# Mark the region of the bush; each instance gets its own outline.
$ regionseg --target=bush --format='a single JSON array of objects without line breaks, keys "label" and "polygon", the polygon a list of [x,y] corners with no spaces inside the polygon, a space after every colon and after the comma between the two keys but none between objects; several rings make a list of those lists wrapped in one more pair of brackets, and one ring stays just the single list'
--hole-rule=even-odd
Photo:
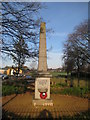
[{"label": "bush", "polygon": [[90,90],[89,91],[88,87],[84,87],[82,88],[78,87],[64,88],[59,89],[57,86],[57,88],[55,87],[51,87],[51,94],[58,94],[71,95],[85,97],[89,97],[85,94],[88,94]]},{"label": "bush", "polygon": [[2,85],[2,94],[3,96],[12,94],[14,91],[14,90],[13,86],[4,85],[3,87]]},{"label": "bush", "polygon": [[[90,73],[88,72],[79,72],[79,77],[84,78],[90,78]],[[71,72],[71,76],[74,77],[78,77],[78,72]]]},{"label": "bush", "polygon": [[20,87],[7,85],[3,85],[2,88],[2,95],[4,96],[8,95],[21,93],[25,92],[26,87],[25,89],[25,87]]},{"label": "bush", "polygon": [[85,96],[83,95],[89,92],[89,91],[87,87],[83,88],[77,87],[73,87],[71,88],[66,88],[60,91],[61,94],[70,95],[81,96]]},{"label": "bush", "polygon": [[57,83],[53,85],[50,86],[53,87],[58,87],[56,88],[61,87],[66,87],[68,85],[65,83]]},{"label": "bush", "polygon": [[64,87],[68,85],[65,83],[57,83],[59,84],[55,84],[59,87]]}]

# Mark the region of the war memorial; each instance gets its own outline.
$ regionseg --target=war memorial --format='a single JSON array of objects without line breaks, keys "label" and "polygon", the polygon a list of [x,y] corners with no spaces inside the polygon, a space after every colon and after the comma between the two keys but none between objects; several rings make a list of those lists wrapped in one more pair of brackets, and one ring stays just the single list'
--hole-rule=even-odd
[{"label": "war memorial", "polygon": [[[35,77],[35,81],[32,83],[30,83],[29,90],[28,92],[26,89],[26,92],[20,93],[19,92],[14,94],[8,95],[2,97],[2,116],[3,120],[12,119],[16,119],[14,120],[21,119],[25,119],[29,120],[33,118],[45,119],[47,118],[52,119],[56,119],[60,120],[61,118],[64,119],[64,117],[68,119],[68,118],[73,119],[74,117],[77,119],[81,118],[82,115],[81,112],[88,111],[89,107],[87,98],[83,98],[79,96],[68,95],[64,95],[59,93],[57,94],[53,93],[50,89],[50,80],[52,80],[52,77],[48,71],[47,64],[47,57],[46,38],[46,26],[45,22],[42,22],[40,28],[40,32],[39,49],[38,68],[37,73]],[[61,91],[61,87],[59,86],[58,88],[57,85],[54,89],[55,92],[57,92],[57,90]],[[83,118],[87,117],[86,115],[83,114]],[[14,83],[16,81],[13,81],[13,85]],[[56,80],[58,79],[57,77]],[[24,85],[26,88],[25,84]],[[51,87],[52,88],[53,84]],[[69,87],[71,86],[66,86]],[[1,102],[1,98],[0,100]],[[62,78],[61,79],[62,81]]]},{"label": "war memorial", "polygon": [[34,105],[49,105],[53,106],[53,103],[51,99],[50,98],[50,79],[51,75],[47,72],[47,56],[46,41],[46,29],[45,22],[42,22],[40,28],[40,37],[39,48],[39,52],[38,67],[38,74],[35,81],[35,99],[33,101]]}]

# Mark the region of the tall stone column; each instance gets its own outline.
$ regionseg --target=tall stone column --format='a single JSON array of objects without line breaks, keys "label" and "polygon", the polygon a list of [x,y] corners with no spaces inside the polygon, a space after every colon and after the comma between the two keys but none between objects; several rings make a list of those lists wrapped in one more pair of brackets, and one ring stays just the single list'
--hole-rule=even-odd
[{"label": "tall stone column", "polygon": [[39,48],[39,54],[38,67],[38,71],[42,71],[40,72],[44,71],[43,72],[47,71],[47,59],[46,46],[46,31],[45,22],[42,22],[40,28],[40,35]]},{"label": "tall stone column", "polygon": [[50,98],[50,77],[51,77],[49,73],[47,71],[47,60],[46,45],[46,31],[45,22],[42,22],[40,28],[40,34],[39,49],[39,53],[38,68],[38,74],[35,81],[35,99],[33,99],[33,102],[34,106],[37,105],[47,105],[45,106],[49,105],[52,106],[53,104],[52,100]]}]

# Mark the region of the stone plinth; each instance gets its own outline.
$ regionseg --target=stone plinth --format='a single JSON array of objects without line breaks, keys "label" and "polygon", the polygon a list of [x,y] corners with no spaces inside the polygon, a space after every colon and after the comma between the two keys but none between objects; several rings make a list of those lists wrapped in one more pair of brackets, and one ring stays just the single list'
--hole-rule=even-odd
[{"label": "stone plinth", "polygon": [[51,78],[53,76],[48,72],[38,72],[37,75],[37,77],[46,77]]},{"label": "stone plinth", "polygon": [[33,101],[33,105],[36,106],[41,106],[39,105],[44,106],[53,106],[53,101],[50,99],[44,99],[46,100],[38,99],[34,99]]},{"label": "stone plinth", "polygon": [[50,78],[42,77],[38,77],[37,79],[36,77],[35,84],[35,99],[42,99],[40,97],[40,93],[43,93],[41,92],[46,93],[47,93],[47,95],[46,99],[50,99]]}]

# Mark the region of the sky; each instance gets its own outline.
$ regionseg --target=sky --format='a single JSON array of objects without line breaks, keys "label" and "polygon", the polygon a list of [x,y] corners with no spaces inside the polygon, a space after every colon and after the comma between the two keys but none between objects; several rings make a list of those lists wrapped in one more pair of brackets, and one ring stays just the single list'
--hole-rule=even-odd
[{"label": "sky", "polygon": [[[43,9],[41,10],[39,15],[42,17],[44,22],[46,22],[46,28],[52,28],[54,31],[54,33],[53,33],[48,36],[46,36],[47,48],[48,49],[52,48],[47,54],[47,63],[49,68],[58,68],[62,66],[63,62],[62,58],[63,54],[63,50],[64,44],[67,39],[68,34],[72,33],[75,27],[76,26],[78,25],[85,20],[88,19],[88,2],[45,2],[44,5],[46,5],[46,9]],[[11,65],[12,64],[12,60],[6,60],[2,62],[3,66],[7,65]],[[31,63],[26,63],[25,66],[26,64],[29,68]],[[1,60],[0,62],[1,63]],[[0,65],[1,67],[1,64]]]},{"label": "sky", "polygon": [[67,39],[68,34],[72,33],[75,27],[76,26],[78,25],[86,19],[88,19],[88,3],[86,2],[56,2],[56,3],[51,2],[49,3],[45,3],[47,7],[47,9],[43,9],[41,12],[41,15],[44,19],[46,23],[46,27],[49,27],[53,29],[54,31],[55,32],[50,35],[50,38],[47,38],[47,48],[48,50],[51,46],[52,48],[52,50],[47,53],[48,57],[47,61],[48,63],[48,67],[51,68],[57,68],[62,66],[63,60],[62,62],[63,50],[64,44]]}]

